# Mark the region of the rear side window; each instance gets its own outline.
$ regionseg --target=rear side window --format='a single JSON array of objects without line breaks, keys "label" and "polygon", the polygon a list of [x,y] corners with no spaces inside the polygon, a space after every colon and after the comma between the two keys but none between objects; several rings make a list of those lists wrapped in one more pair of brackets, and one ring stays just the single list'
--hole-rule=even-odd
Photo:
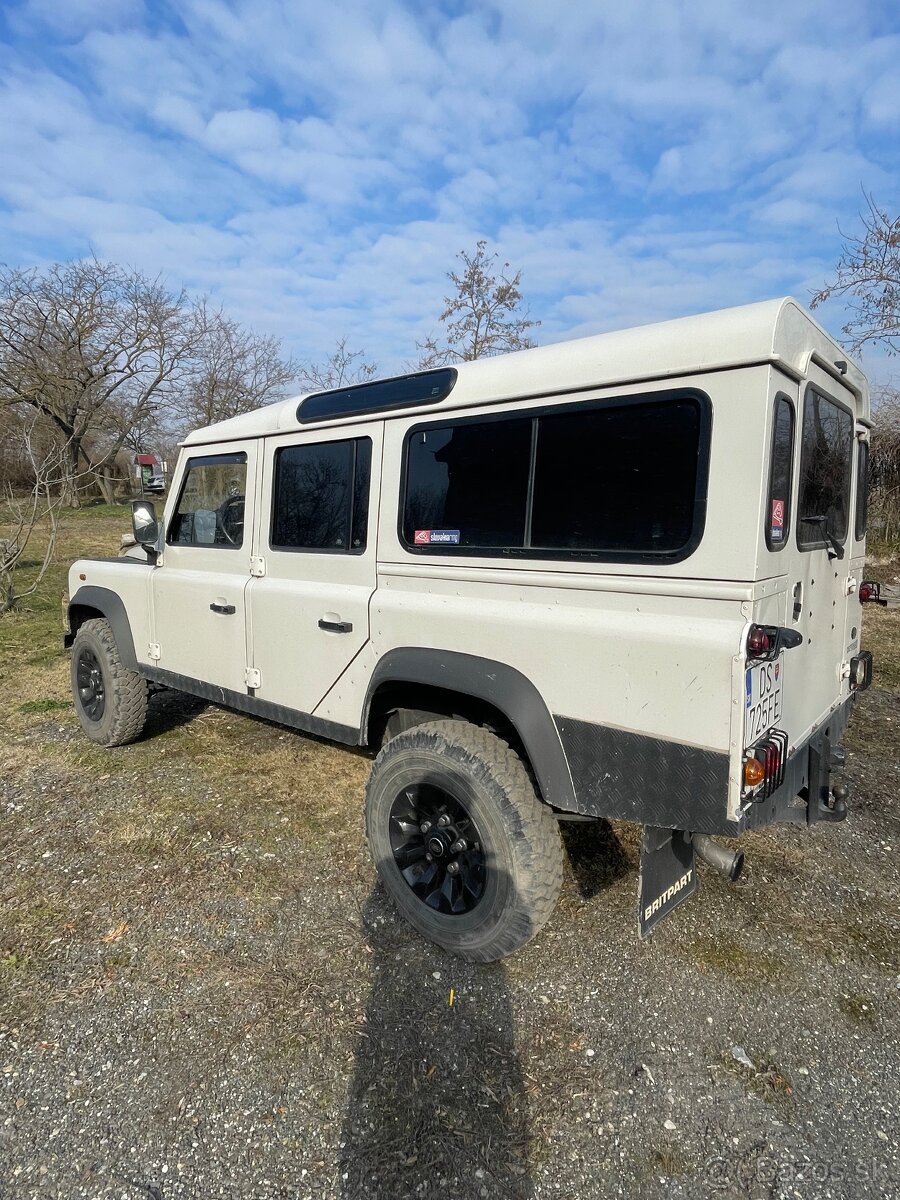
[{"label": "rear side window", "polygon": [[371,439],[361,438],[283,447],[276,450],[272,526],[270,544],[272,549],[316,551],[338,553],[360,553],[365,549],[371,464]]},{"label": "rear side window", "polygon": [[176,509],[167,534],[167,543],[174,544],[238,549],[243,543],[247,461],[245,452],[190,458]]},{"label": "rear side window", "polygon": [[828,546],[827,534],[841,545],[846,539],[848,528],[853,439],[853,419],[851,413],[811,387],[807,391],[803,420],[798,511],[798,544],[802,550]]},{"label": "rear side window", "polygon": [[857,486],[855,512],[855,540],[864,540],[867,531],[869,488],[869,459],[870,452],[869,443],[861,440],[858,444],[857,471]]},{"label": "rear side window", "polygon": [[532,424],[531,419],[500,419],[432,427],[415,432],[408,442],[405,536],[409,545],[455,546],[501,550],[524,547]]},{"label": "rear side window", "polygon": [[402,531],[406,547],[419,552],[460,552],[560,558],[636,559],[685,556],[700,538],[704,513],[709,411],[705,396],[666,393],[663,397],[561,407],[516,417],[468,419],[412,430],[407,439],[406,486]]},{"label": "rear side window", "polygon": [[770,479],[766,519],[766,540],[768,548],[776,551],[782,549],[789,535],[791,514],[790,507],[794,434],[794,412],[792,404],[785,397],[778,397],[775,402],[771,454]]},{"label": "rear side window", "polygon": [[530,545],[540,549],[611,554],[665,555],[679,552],[690,539],[694,515],[700,412],[697,402],[688,398],[663,404],[630,404],[542,417],[538,419]]}]

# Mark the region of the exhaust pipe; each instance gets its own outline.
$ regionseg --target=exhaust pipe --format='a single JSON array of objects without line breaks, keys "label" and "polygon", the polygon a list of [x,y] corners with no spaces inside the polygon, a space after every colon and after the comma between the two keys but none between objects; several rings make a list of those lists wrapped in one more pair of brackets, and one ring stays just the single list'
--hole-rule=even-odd
[{"label": "exhaust pipe", "polygon": [[742,851],[733,852],[715,842],[712,838],[707,835],[695,833],[691,839],[696,853],[700,858],[730,881],[735,882],[741,875],[744,864],[744,855]]}]

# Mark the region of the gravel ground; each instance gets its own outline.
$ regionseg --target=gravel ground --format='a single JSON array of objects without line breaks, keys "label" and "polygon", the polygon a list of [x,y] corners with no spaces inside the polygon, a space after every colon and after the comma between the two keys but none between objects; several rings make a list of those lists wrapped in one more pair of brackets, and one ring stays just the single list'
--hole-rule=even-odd
[{"label": "gravel ground", "polygon": [[302,1200],[307,1197],[791,1197],[894,1197],[900,1194],[898,814],[900,695],[873,687],[855,715],[848,740],[851,816],[843,826],[777,830],[744,838],[749,869],[735,886],[702,869],[701,892],[642,944],[636,934],[637,832],[626,825],[567,827],[570,868],[559,910],[541,935],[512,960],[487,967],[457,962],[398,923],[369,866],[360,825],[367,758],[178,697],[159,697],[150,737],[133,747],[102,753],[85,742],[65,701],[0,733],[0,1197],[71,1200]]}]

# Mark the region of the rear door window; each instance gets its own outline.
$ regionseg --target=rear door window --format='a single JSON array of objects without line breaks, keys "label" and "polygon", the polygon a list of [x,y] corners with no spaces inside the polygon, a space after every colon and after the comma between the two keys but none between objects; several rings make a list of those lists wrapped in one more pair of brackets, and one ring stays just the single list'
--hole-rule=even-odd
[{"label": "rear door window", "polygon": [[369,437],[282,447],[276,451],[272,528],[270,545],[273,550],[313,551],[339,553],[361,553],[365,551],[372,444]]},{"label": "rear door window", "polygon": [[806,394],[803,422],[798,510],[798,544],[801,549],[808,550],[829,546],[829,537],[842,545],[848,533],[853,440],[853,417],[849,411],[811,387]]}]

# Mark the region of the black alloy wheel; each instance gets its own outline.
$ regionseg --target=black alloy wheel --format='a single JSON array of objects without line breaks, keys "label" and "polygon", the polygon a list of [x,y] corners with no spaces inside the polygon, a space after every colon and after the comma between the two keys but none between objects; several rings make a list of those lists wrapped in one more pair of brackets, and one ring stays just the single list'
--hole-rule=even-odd
[{"label": "black alloy wheel", "polygon": [[461,720],[441,719],[414,725],[388,739],[375,759],[366,792],[366,834],[380,880],[405,919],[422,934],[447,950],[471,961],[493,961],[515,951],[536,934],[550,916],[562,882],[562,847],[555,815],[539,798],[524,763],[509,745],[492,732]]},{"label": "black alloy wheel", "polygon": [[84,646],[79,651],[76,667],[76,683],[81,707],[91,721],[98,722],[102,719],[106,705],[106,693],[102,670],[97,657],[90,647]]},{"label": "black alloy wheel", "polygon": [[391,807],[389,837],[394,860],[405,882],[420,901],[437,912],[448,915],[462,915],[473,911],[484,895],[487,871],[481,835],[462,802],[440,786],[424,782],[401,789]]}]

